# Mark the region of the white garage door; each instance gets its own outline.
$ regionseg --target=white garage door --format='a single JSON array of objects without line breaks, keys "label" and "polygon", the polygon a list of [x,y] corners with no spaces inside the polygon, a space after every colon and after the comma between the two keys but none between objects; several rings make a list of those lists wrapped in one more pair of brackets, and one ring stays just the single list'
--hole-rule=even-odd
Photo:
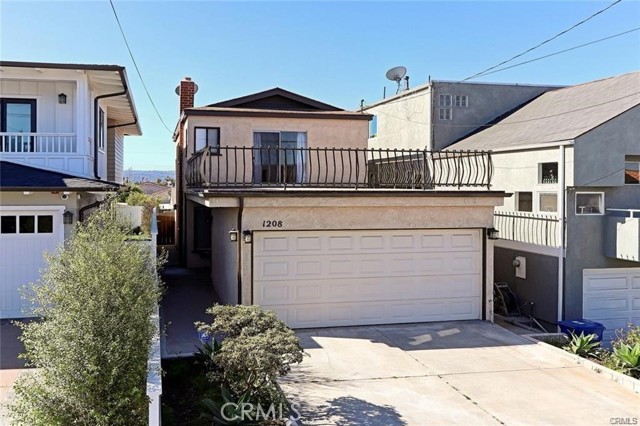
[{"label": "white garage door", "polygon": [[608,340],[615,336],[615,330],[625,328],[629,322],[640,325],[640,268],[620,268],[618,269],[584,269],[583,274],[583,314],[584,318],[602,323],[606,328],[604,338]]},{"label": "white garage door", "polygon": [[63,241],[64,235],[62,219],[62,208],[52,207],[29,207],[28,211],[25,206],[13,207],[3,206],[0,210],[0,318],[19,318],[27,316],[29,306],[22,298],[19,290],[22,286],[38,280],[40,276],[40,269],[44,267],[43,252],[52,251]]},{"label": "white garage door", "polygon": [[293,328],[329,326],[402,323],[429,321],[481,319],[482,259],[481,230],[367,230],[363,231],[300,231],[254,232],[254,303],[273,310]]}]

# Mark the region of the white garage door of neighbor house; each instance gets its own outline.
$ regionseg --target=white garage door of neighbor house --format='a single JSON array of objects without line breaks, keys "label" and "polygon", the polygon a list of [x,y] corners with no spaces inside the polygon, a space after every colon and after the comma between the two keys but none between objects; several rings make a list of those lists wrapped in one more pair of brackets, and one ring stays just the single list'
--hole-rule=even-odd
[{"label": "white garage door of neighbor house", "polygon": [[584,269],[583,274],[583,314],[584,318],[602,323],[606,328],[604,338],[608,340],[615,336],[615,330],[626,328],[628,323],[640,325],[640,268],[613,268],[611,269]]},{"label": "white garage door of neighbor house", "polygon": [[274,311],[293,328],[402,323],[431,321],[481,319],[482,264],[482,243],[480,230],[373,230],[351,231],[302,231],[254,232],[254,278],[253,303]]},{"label": "white garage door of neighbor house", "polygon": [[38,207],[30,206],[3,206],[0,210],[0,318],[20,318],[29,316],[28,312],[29,304],[21,298],[20,287],[36,281],[40,278],[40,269],[44,267],[43,252],[52,251],[64,240],[64,233],[62,215],[63,207],[47,206]]}]

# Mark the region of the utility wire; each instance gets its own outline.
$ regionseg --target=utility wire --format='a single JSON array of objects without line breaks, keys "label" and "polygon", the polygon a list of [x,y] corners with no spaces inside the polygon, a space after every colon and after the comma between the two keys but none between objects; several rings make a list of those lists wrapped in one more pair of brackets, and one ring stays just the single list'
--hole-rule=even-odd
[{"label": "utility wire", "polygon": [[460,81],[463,82],[475,78],[492,70],[501,66],[538,48],[548,43],[566,33],[585,23],[593,18],[609,9],[622,1],[623,0],[617,0],[605,8],[593,14],[587,18],[575,24],[567,29],[540,43],[510,58],[484,70],[462,80]]},{"label": "utility wire", "polygon": [[149,100],[151,103],[159,119],[165,128],[169,133],[173,133],[162,118],[153,100],[142,76],[133,54],[126,37],[121,24],[112,0],[109,0],[114,15],[126,46],[132,61]]}]

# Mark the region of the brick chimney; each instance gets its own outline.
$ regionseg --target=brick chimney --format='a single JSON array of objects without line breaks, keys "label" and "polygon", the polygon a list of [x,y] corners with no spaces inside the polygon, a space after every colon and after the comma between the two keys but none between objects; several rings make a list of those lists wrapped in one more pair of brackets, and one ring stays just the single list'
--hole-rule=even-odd
[{"label": "brick chimney", "polygon": [[192,108],[194,105],[194,97],[199,87],[194,83],[190,77],[184,77],[181,81],[179,85],[176,89],[176,93],[178,94],[180,99],[179,101],[180,113],[187,108]]}]

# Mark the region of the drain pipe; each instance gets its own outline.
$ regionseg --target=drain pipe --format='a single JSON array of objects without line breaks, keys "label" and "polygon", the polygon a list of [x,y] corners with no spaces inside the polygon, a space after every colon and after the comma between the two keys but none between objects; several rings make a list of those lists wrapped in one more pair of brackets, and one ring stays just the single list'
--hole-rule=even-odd
[{"label": "drain pipe", "polygon": [[558,177],[559,194],[558,199],[558,225],[557,234],[559,243],[558,260],[558,271],[557,316],[557,321],[563,321],[564,295],[564,259],[565,237],[564,226],[566,218],[565,203],[566,188],[565,179],[565,145],[559,145],[560,155]]},{"label": "drain pipe", "polygon": [[242,270],[241,266],[242,256],[242,248],[243,244],[242,237],[242,217],[244,205],[244,201],[241,195],[238,199],[238,211],[237,220],[238,238],[237,261],[237,296],[238,298],[237,303],[242,306]]},{"label": "drain pipe", "polygon": [[[99,176],[98,169],[98,133],[99,107],[98,103],[101,99],[120,96],[127,94],[128,90],[126,80],[123,75],[121,70],[119,71],[124,88],[124,90],[120,92],[113,93],[100,95],[94,98],[94,133],[93,131],[94,139],[94,177],[98,180],[103,179]],[[137,117],[136,120],[137,123]]]}]

